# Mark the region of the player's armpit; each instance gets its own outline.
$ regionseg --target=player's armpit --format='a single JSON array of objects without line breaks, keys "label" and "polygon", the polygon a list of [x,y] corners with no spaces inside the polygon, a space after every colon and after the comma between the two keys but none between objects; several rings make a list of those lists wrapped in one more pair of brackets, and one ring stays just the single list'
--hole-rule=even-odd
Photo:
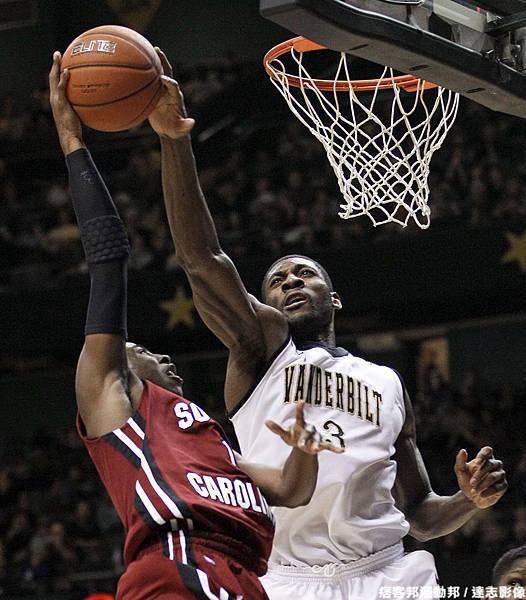
[{"label": "player's armpit", "polygon": [[86,429],[88,437],[98,437],[122,426],[134,411],[142,390],[142,382],[128,368],[124,339],[120,336],[109,334],[96,334],[86,336],[84,345],[78,361],[76,377],[76,394],[78,410]]}]

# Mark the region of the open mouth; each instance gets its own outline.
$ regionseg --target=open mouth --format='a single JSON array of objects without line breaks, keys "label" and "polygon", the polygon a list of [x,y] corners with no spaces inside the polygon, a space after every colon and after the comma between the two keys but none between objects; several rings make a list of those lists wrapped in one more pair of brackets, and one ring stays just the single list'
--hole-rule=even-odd
[{"label": "open mouth", "polygon": [[290,295],[286,300],[284,306],[284,310],[293,310],[300,307],[308,301],[305,295],[300,293],[296,293]]},{"label": "open mouth", "polygon": [[178,375],[177,376],[175,365],[172,364],[168,365],[168,366],[165,371],[165,375],[170,378],[182,384],[183,382],[182,378]]}]

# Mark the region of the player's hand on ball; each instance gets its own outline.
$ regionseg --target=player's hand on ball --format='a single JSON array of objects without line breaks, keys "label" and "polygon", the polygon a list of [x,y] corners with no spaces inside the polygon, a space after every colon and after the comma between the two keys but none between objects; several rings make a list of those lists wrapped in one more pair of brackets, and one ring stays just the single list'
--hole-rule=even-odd
[{"label": "player's hand on ball", "polygon": [[184,137],[190,132],[195,123],[194,119],[188,118],[187,115],[183,97],[178,84],[172,77],[172,68],[166,56],[159,48],[155,48],[163,67],[164,74],[161,78],[163,88],[163,92],[159,101],[155,109],[149,116],[149,122],[156,133],[173,139]]},{"label": "player's hand on ball", "polygon": [[465,449],[460,450],[456,457],[455,470],[460,489],[478,508],[483,509],[493,505],[504,495],[508,486],[502,462],[494,457],[492,447],[486,446],[479,451],[474,459],[468,462],[467,459],[468,455]]},{"label": "player's hand on ball", "polygon": [[69,70],[64,70],[61,74],[60,69],[61,55],[58,51],[53,54],[53,63],[49,75],[50,97],[50,103],[61,146],[64,154],[68,154],[73,151],[83,146],[81,122],[69,103],[66,94],[66,88],[69,77]]},{"label": "player's hand on ball", "polygon": [[317,454],[325,449],[337,453],[343,453],[344,449],[322,440],[321,436],[314,426],[306,423],[304,419],[304,402],[299,402],[296,406],[296,417],[295,422],[290,428],[286,430],[273,421],[268,420],[264,423],[271,431],[280,437],[285,443],[298,449],[308,454]]}]

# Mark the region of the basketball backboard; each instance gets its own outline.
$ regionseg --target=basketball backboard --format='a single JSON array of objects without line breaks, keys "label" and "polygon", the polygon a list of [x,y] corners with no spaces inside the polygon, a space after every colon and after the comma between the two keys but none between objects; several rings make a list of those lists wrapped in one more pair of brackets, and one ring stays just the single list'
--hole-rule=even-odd
[{"label": "basketball backboard", "polygon": [[337,51],[345,52],[376,63],[389,66],[403,73],[414,74],[457,92],[494,110],[526,118],[526,0],[260,0],[260,9],[264,16],[295,33]]}]

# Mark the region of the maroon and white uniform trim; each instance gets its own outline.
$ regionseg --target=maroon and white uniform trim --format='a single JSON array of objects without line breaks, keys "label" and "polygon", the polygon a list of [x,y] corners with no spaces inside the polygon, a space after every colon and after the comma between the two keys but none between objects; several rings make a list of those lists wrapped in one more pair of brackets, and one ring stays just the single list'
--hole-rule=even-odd
[{"label": "maroon and white uniform trim", "polygon": [[[91,439],[86,436],[82,422],[78,418],[78,429],[124,526],[126,534],[124,556],[127,565],[153,553],[176,563],[181,578],[203,590],[204,598],[215,598],[212,584],[207,582],[207,567],[216,562],[203,559],[202,548],[228,556],[256,575],[264,574],[271,548],[273,533],[273,520],[265,499],[250,478],[237,467],[234,455],[219,425],[195,404],[146,380],[139,407],[124,425],[101,437]],[[231,596],[219,586],[216,590],[220,599],[243,597],[239,595]]]}]

